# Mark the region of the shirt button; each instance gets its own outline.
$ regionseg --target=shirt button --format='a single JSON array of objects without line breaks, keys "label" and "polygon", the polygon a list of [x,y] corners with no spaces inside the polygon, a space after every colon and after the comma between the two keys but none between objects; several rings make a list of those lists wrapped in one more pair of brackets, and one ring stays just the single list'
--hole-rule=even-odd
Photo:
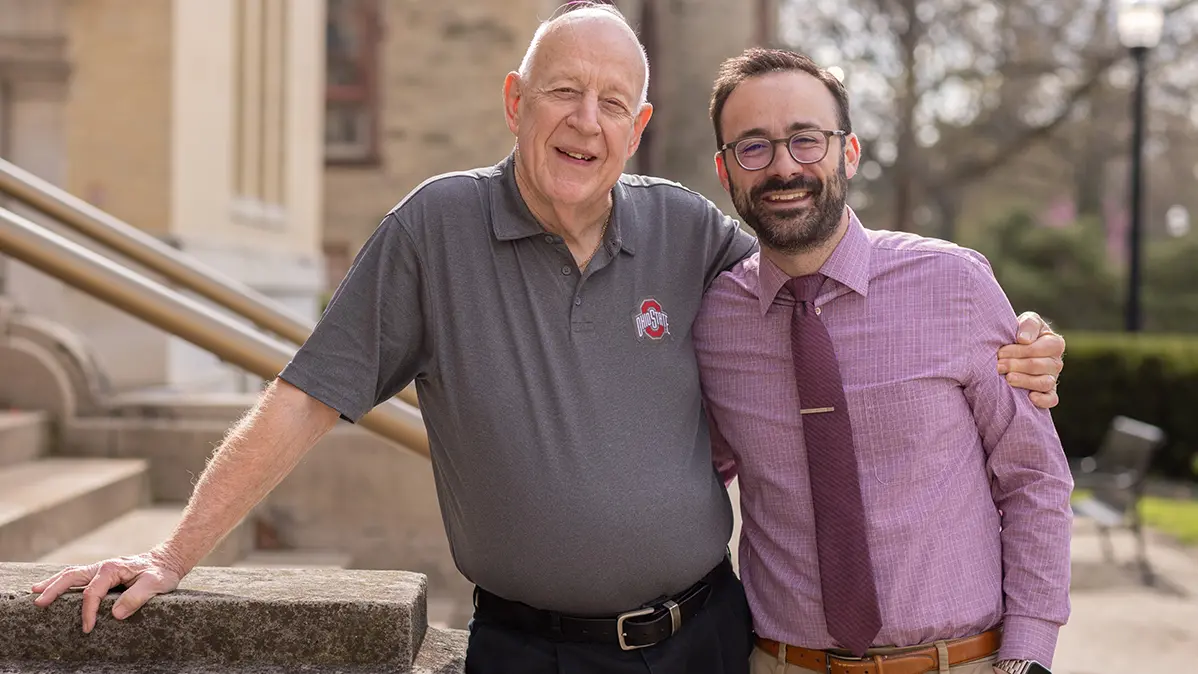
[{"label": "shirt button", "polygon": [[582,301],[582,299],[580,298],[575,298],[574,302],[575,306],[577,306],[581,305]]},{"label": "shirt button", "polygon": [[555,238],[551,235],[546,235],[545,237],[545,241],[550,244],[555,243]]},{"label": "shirt button", "polygon": [[815,310],[814,309],[816,315],[820,315],[821,313],[821,309],[820,307],[816,307]]},{"label": "shirt button", "polygon": [[571,268],[567,265],[563,265],[561,269],[562,274],[567,276],[571,274]]}]

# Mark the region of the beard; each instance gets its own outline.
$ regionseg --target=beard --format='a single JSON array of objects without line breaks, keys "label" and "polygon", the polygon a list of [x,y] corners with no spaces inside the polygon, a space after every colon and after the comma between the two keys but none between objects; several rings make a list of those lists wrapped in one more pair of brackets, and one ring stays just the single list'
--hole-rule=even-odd
[{"label": "beard", "polygon": [[[793,254],[810,250],[825,242],[834,235],[844,211],[847,200],[847,178],[844,158],[842,155],[837,171],[825,184],[816,178],[804,174],[787,181],[775,176],[756,186],[746,193],[730,180],[731,196],[736,210],[745,223],[755,231],[762,245],[785,254]],[[765,206],[764,197],[767,192],[805,190],[811,192],[810,205],[791,209],[775,209]]]}]

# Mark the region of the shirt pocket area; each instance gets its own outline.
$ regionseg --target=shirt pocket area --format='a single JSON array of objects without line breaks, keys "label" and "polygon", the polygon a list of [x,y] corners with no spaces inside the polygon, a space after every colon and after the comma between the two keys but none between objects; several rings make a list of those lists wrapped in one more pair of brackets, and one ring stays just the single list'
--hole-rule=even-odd
[{"label": "shirt pocket area", "polygon": [[935,482],[943,478],[958,457],[956,451],[962,423],[972,421],[958,386],[943,380],[916,380],[878,385],[857,392],[849,399],[855,438],[861,438],[862,445],[857,448],[864,473],[871,473],[883,485],[911,485]]}]

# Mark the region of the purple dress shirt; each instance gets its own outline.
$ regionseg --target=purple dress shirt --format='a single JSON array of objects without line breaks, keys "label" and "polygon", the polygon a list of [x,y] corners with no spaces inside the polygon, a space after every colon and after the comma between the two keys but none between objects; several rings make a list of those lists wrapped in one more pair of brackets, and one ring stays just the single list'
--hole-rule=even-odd
[{"label": "purple dress shirt", "polygon": [[[853,214],[846,234],[820,271],[828,277],[816,302],[835,346],[849,406],[883,624],[874,645],[904,646],[964,637],[1004,624],[1000,658],[1033,659],[1050,666],[1059,628],[1068,618],[1072,479],[1049,412],[1034,407],[1025,390],[1012,388],[996,370],[996,350],[1015,341],[1017,318],[983,255],[948,243],[896,232],[865,230]],[[739,474],[742,520],[739,564],[758,635],[788,644],[819,649],[835,648],[823,618],[810,489],[790,342],[792,296],[783,287],[789,276],[757,253],[715,280],[693,328],[704,395],[712,427],[715,461],[726,481]]]}]

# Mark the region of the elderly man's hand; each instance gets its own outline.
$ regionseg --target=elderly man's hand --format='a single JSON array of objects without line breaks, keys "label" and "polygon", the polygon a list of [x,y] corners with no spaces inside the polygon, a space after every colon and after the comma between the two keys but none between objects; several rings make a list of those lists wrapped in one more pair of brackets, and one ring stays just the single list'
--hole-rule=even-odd
[{"label": "elderly man's hand", "polygon": [[152,551],[141,555],[111,559],[86,566],[69,567],[33,586],[31,591],[41,594],[35,600],[35,605],[42,608],[49,606],[54,600],[72,588],[83,587],[82,621],[83,633],[90,633],[96,624],[98,611],[102,600],[112,588],[123,585],[127,588],[113,607],[113,616],[118,619],[124,619],[138,610],[153,596],[170,592],[177,588],[183,574],[175,570],[161,551]]},{"label": "elderly man's hand", "polygon": [[1033,403],[1042,408],[1052,408],[1058,404],[1057,385],[1063,366],[1063,357],[1066,345],[1063,337],[1055,333],[1036,312],[1025,312],[1019,316],[1018,344],[1003,346],[998,353],[997,371],[1005,377],[1010,385],[1032,391],[1030,397]]}]

